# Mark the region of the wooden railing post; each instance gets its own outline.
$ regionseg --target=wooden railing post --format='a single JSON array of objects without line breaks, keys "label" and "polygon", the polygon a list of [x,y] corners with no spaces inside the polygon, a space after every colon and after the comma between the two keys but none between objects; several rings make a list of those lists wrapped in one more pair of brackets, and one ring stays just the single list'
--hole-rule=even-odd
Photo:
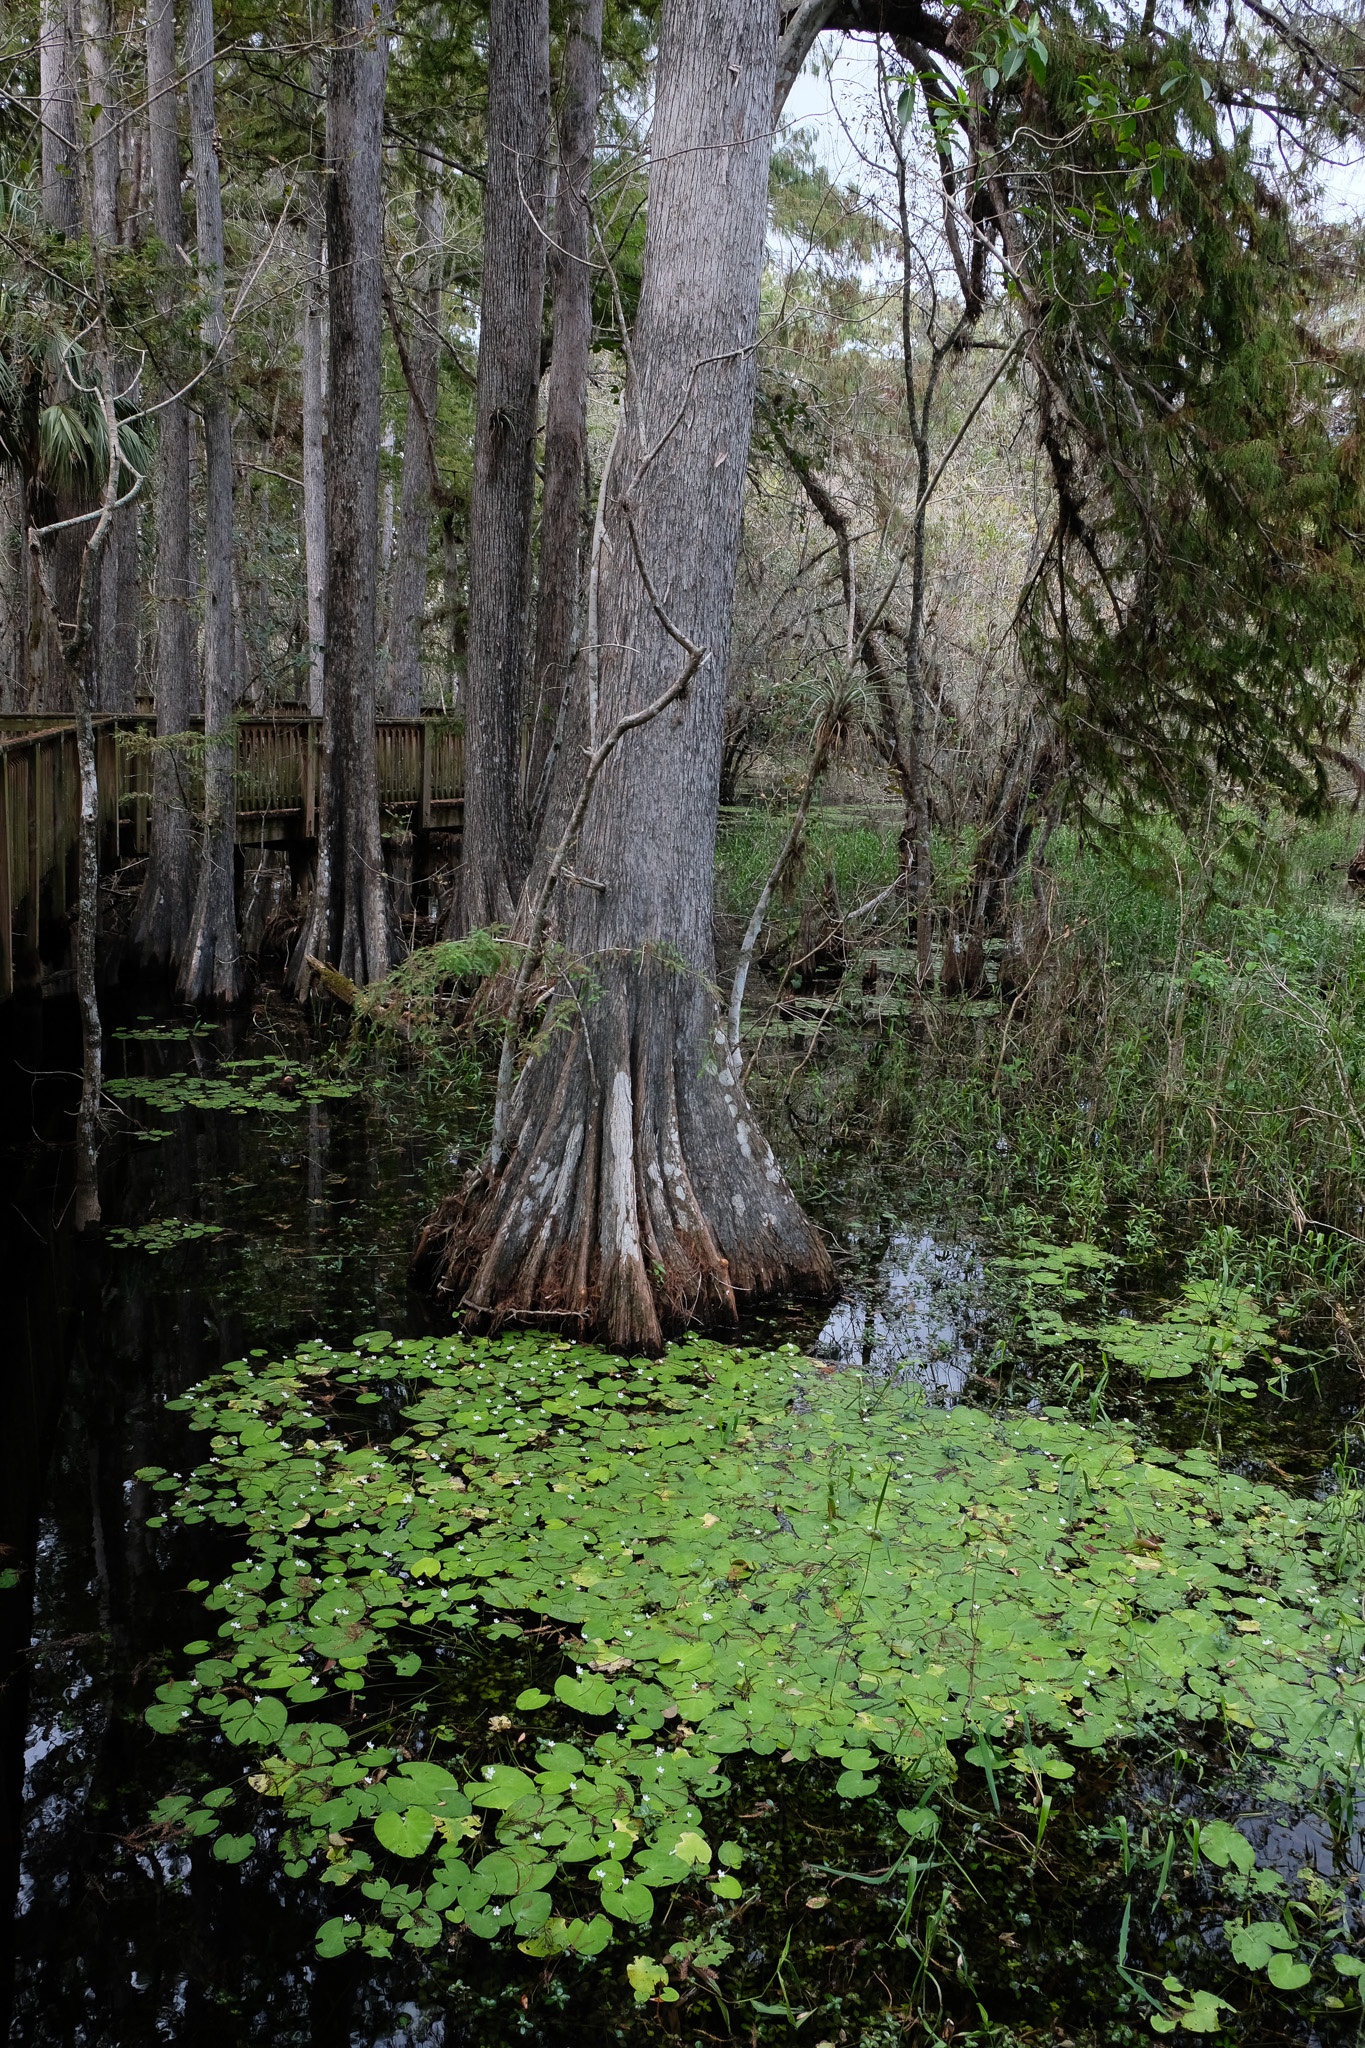
[{"label": "wooden railing post", "polygon": [[50,825],[49,858],[44,863],[50,874],[50,904],[54,920],[64,917],[67,907],[67,880],[63,826],[64,792],[71,787],[67,774],[67,753],[72,754],[71,769],[76,769],[74,743],[63,734],[53,745],[51,763],[43,796],[44,823]]},{"label": "wooden railing post", "polygon": [[417,824],[420,831],[427,832],[430,828],[432,784],[432,776],[429,721],[423,720],[421,724],[420,769],[420,779]]}]

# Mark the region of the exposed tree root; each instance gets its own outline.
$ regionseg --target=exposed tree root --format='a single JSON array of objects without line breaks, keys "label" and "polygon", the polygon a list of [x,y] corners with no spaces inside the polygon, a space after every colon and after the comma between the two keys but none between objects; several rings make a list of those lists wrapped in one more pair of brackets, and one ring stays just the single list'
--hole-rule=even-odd
[{"label": "exposed tree root", "polygon": [[664,1337],[690,1326],[734,1326],[741,1307],[780,1292],[824,1298],[834,1287],[831,1262],[757,1129],[729,1064],[713,998],[695,979],[653,954],[600,959],[591,995],[580,987],[560,1001],[515,1090],[504,1156],[488,1162],[433,1215],[423,1232],[414,1261],[419,1278],[458,1298],[475,1328],[528,1318],[595,1335],[615,1350],[658,1352]]}]

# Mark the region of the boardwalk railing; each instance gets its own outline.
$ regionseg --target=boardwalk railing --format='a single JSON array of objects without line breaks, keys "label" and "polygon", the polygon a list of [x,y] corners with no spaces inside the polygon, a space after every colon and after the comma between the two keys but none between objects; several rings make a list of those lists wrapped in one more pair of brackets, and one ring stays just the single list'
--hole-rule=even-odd
[{"label": "boardwalk railing", "polygon": [[[459,824],[463,795],[463,733],[450,720],[430,719],[381,721],[375,726],[380,808],[392,816],[408,814],[404,821],[413,830],[449,829]],[[238,819],[295,821],[304,839],[314,837],[321,766],[321,722],[298,715],[240,720],[237,741],[237,807]],[[259,844],[256,831],[241,834]]]},{"label": "boardwalk railing", "polygon": [[[68,910],[75,904],[79,782],[74,725],[70,719],[0,717],[0,1000],[14,992],[17,960],[36,981],[44,955],[44,938],[65,954]],[[236,797],[239,841],[253,849],[295,845],[315,837],[321,768],[321,722],[300,714],[240,718],[236,730]],[[380,800],[387,832],[458,829],[463,803],[463,734],[450,720],[433,718],[379,722],[376,731]],[[154,721],[149,715],[96,718],[96,741],[100,858],[103,869],[149,852]],[[193,753],[188,756],[190,805],[197,801]]]}]

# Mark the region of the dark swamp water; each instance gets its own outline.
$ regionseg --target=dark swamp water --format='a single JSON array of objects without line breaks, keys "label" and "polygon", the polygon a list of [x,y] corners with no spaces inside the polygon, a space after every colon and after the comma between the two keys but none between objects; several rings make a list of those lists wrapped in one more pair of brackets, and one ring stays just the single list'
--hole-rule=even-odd
[{"label": "dark swamp water", "polygon": [[[455,1101],[441,1129],[362,1092],[275,1116],[222,1109],[138,1114],[169,1135],[152,1144],[117,1122],[101,1153],[102,1230],[83,1242],[69,1226],[75,1016],[11,1005],[0,1021],[0,1172],[3,1176],[4,1333],[0,1353],[0,1571],[18,1577],[0,1596],[0,1825],[5,1887],[15,1904],[5,1976],[12,2042],[27,2048],[138,2048],[157,2042],[331,2048],[496,2048],[519,2041],[582,2045],[602,2038],[813,2042],[884,2048],[901,2041],[1104,2044],[1153,2039],[1142,1999],[1115,1978],[1114,1957],[1158,1971],[1209,1946],[1200,1882],[1161,1891],[1151,1871],[1140,1915],[1123,1911],[1139,1880],[1120,1876],[1114,1816],[1130,1812],[1135,1843],[1149,1809],[1178,1816],[1199,1757],[1096,1765],[1055,1820],[1047,1859],[1028,1855],[1033,1817],[995,1809],[995,1786],[965,1766],[933,1889],[934,1947],[888,1947],[883,1895],[855,1875],[885,1870],[895,1852],[876,1845],[887,1817],[849,1811],[752,1757],[729,1798],[763,1862],[770,1901],[746,1923],[750,1996],[722,2028],[714,2004],[635,2011],[614,1967],[559,1971],[471,1942],[437,1965],[420,1956],[316,1958],[319,1895],[258,1859],[233,1867],[146,1827],[176,1761],[141,1718],[172,1653],[204,1624],[187,1579],[221,1572],[232,1557],[221,1536],[179,1534],[171,1551],[145,1526],[154,1504],[135,1472],[151,1463],[184,1470],[201,1452],[167,1402],[227,1361],[378,1327],[406,1336],[448,1330],[450,1318],[408,1287],[407,1258],[429,1195],[474,1137],[472,1106]],[[866,1175],[842,1183],[834,1165],[821,1219],[847,1250],[846,1299],[833,1313],[771,1316],[751,1335],[792,1339],[852,1371],[917,1370],[936,1394],[991,1399],[993,1305],[979,1248],[897,1216],[893,1173],[869,1222]],[[1357,1373],[1324,1353],[1313,1396],[1287,1411],[1236,1403],[1224,1455],[1309,1491],[1322,1487],[1362,1394]],[[1279,1813],[1252,1830],[1263,1857],[1289,1872],[1316,1866],[1349,1939],[1361,1936],[1359,1812],[1333,1839],[1316,1819]],[[212,1070],[221,1056],[308,1055],[296,1018],[164,1043],[109,1036],[109,1072]],[[1255,2047],[1355,2041],[1359,2011],[1309,2013],[1258,1992],[1223,2036]],[[109,1234],[169,1215],[216,1226],[216,1233],[156,1254],[111,1243]],[[1169,1393],[1144,1402],[1139,1426],[1177,1446],[1204,1426],[1190,1404]],[[804,1906],[829,1889],[827,1912]]]}]

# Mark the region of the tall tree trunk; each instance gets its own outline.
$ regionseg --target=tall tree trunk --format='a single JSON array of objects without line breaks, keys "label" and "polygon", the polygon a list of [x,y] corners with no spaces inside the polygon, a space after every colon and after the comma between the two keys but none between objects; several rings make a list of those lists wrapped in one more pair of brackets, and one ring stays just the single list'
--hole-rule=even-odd
[{"label": "tall tree trunk", "polygon": [[421,641],[428,582],[432,493],[435,480],[433,435],[437,408],[444,221],[443,201],[439,192],[424,191],[417,200],[418,233],[424,252],[424,284],[418,296],[419,321],[407,351],[410,385],[402,455],[402,477],[397,548],[390,586],[386,706],[391,717],[419,717],[422,703]]},{"label": "tall tree trunk", "polygon": [[544,280],[544,230],[549,124],[549,0],[491,0],[489,45],[488,169],[484,195],[484,248],[469,550],[469,629],[465,713],[464,837],[457,923],[465,931],[491,924],[510,925],[529,855],[519,789],[522,681],[525,662]]},{"label": "tall tree trunk", "polygon": [[198,883],[178,987],[184,1001],[230,1005],[242,996],[242,972],[236,925],[235,884],[234,635],[233,602],[233,454],[225,363],[224,260],[220,178],[215,142],[213,0],[191,0],[186,39],[187,90],[195,187],[200,283],[205,305],[200,336],[212,363],[199,387],[205,452],[204,807]]},{"label": "tall tree trunk", "polygon": [[98,1001],[98,929],[99,857],[97,757],[89,682],[81,653],[72,664],[72,699],[75,715],[79,783],[78,870],[78,911],[74,938],[75,976],[82,1031],[82,1089],[77,1121],[76,1180],[73,1222],[79,1231],[100,1219],[97,1167],[98,1120],[102,1094],[102,1025]]},{"label": "tall tree trunk", "polygon": [[558,159],[553,240],[549,260],[552,296],[553,350],[548,374],[529,764],[525,793],[528,821],[534,839],[544,808],[556,734],[560,729],[578,616],[587,465],[587,387],[591,360],[593,271],[591,266],[589,201],[601,80],[602,0],[577,0],[566,29],[558,123]]},{"label": "tall tree trunk", "polygon": [[74,20],[74,0],[44,0],[39,52],[42,123],[41,160],[43,211],[48,225],[72,236],[79,232],[82,215],[78,125],[77,44]]},{"label": "tall tree trunk", "polygon": [[324,242],[324,201],[321,193],[311,190],[306,201],[306,267],[301,329],[303,506],[308,647],[307,701],[310,715],[318,719],[323,713],[326,625],[326,499],[324,359],[326,288]]},{"label": "tall tree trunk", "polygon": [[467,613],[462,565],[461,542],[466,536],[461,531],[460,506],[447,502],[440,519],[443,606],[446,631],[446,674],[449,686],[449,703],[443,686],[441,693],[441,711],[455,710],[460,701],[467,648]]},{"label": "tall tree trunk", "polygon": [[386,25],[365,0],[333,0],[334,44],[328,86],[328,164],[327,212],[329,363],[326,456],[326,648],[318,854],[313,910],[293,963],[297,987],[307,987],[309,955],[319,957],[359,984],[383,977],[393,960],[394,924],[382,863],[375,729],[378,471],[382,313],[382,128],[387,65]]},{"label": "tall tree trunk", "polygon": [[[42,127],[41,166],[44,218],[50,227],[73,238],[81,232],[86,181],[80,141],[80,35],[77,0],[43,0],[39,56]],[[27,709],[36,712],[70,711],[70,675],[63,651],[58,621],[74,623],[85,536],[82,528],[67,528],[52,535],[45,572],[55,604],[50,606],[38,581],[37,558],[26,548],[28,640]],[[29,477],[25,525],[41,525],[71,517],[87,507],[85,497],[69,490],[49,495],[37,478]]]},{"label": "tall tree trunk", "polygon": [[643,282],[625,414],[612,473],[597,611],[600,629],[595,741],[662,696],[688,648],[705,654],[684,699],[622,739],[593,788],[574,860],[577,877],[563,919],[568,952],[582,964],[563,973],[570,995],[517,1082],[498,1155],[428,1223],[417,1262],[478,1321],[532,1313],[598,1332],[615,1348],[657,1348],[665,1331],[691,1323],[734,1323],[739,1303],[775,1290],[829,1291],[831,1264],[755,1126],[720,1029],[713,991],[712,897],[727,653],[753,395],[778,20],[773,0],[663,0]]},{"label": "tall tree trunk", "polygon": [[[76,597],[70,625],[61,619],[44,543],[59,534],[30,525],[28,543],[35,582],[70,677],[70,695],[75,715],[79,788],[78,862],[79,892],[74,947],[76,991],[81,1018],[83,1051],[82,1088],[77,1123],[74,1223],[78,1230],[100,1218],[97,1172],[98,1124],[102,1093],[102,1030],[97,991],[97,940],[99,871],[97,766],[89,667],[94,637],[93,605],[101,563],[118,500],[121,467],[118,420],[113,395],[113,365],[103,348],[94,354],[99,396],[107,437],[108,459],[98,518],[93,525],[66,530],[83,533]],[[106,300],[99,244],[94,243],[96,290],[101,304]]]},{"label": "tall tree trunk", "polygon": [[112,62],[108,0],[80,0],[80,14],[89,109],[90,135],[90,224],[93,237],[105,246],[115,246],[119,239],[119,200],[121,117],[118,102],[118,87]]},{"label": "tall tree trunk", "polygon": [[[95,594],[93,658],[90,683],[93,709],[102,712],[130,711],[133,706],[137,653],[139,557],[139,505],[136,499],[114,512],[100,560],[99,586]],[[123,240],[122,179],[125,122],[120,103],[120,84],[113,60],[110,0],[79,0],[89,123],[89,224],[92,237],[102,248],[115,248]]]},{"label": "tall tree trunk", "polygon": [[916,982],[922,991],[931,981],[931,845],[927,765],[928,727],[924,647],[927,510],[931,481],[930,434],[933,395],[943,354],[935,345],[922,394],[917,388],[913,333],[915,251],[909,212],[908,167],[900,129],[892,137],[896,158],[902,267],[901,338],[908,431],[915,454],[915,505],[913,517],[911,561],[911,610],[905,638],[905,670],[911,725],[902,845],[906,870],[908,934],[916,948]]},{"label": "tall tree trunk", "polygon": [[130,713],[134,708],[136,691],[140,582],[140,559],[139,504],[135,502],[121,508],[114,516],[108,548],[103,559],[99,605],[100,632],[97,672],[96,708],[103,713]]},{"label": "tall tree trunk", "polygon": [[[153,590],[155,620],[154,695],[158,749],[154,760],[150,855],[133,931],[134,950],[145,965],[178,970],[188,937],[192,897],[193,844],[185,752],[169,743],[187,731],[195,703],[194,577],[190,541],[191,471],[190,412],[184,399],[172,397],[159,414]],[[172,316],[185,282],[173,0],[149,0],[146,25],[149,143],[153,189],[153,218],[166,285],[159,300],[164,318]]]}]

